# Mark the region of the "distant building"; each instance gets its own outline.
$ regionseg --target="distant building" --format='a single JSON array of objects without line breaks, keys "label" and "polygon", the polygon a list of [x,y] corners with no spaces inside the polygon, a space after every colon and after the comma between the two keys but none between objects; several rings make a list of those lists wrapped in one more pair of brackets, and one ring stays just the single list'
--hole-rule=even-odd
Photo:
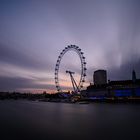
[{"label": "distant building", "polygon": [[105,70],[99,70],[94,72],[94,85],[91,85],[87,87],[87,96],[90,97],[108,96],[113,96],[117,97],[121,96],[125,97],[132,96],[140,96],[140,79],[136,79],[136,74],[134,70],[133,69],[132,76],[132,80],[127,80],[113,81],[109,81],[107,84],[107,75]]},{"label": "distant building", "polygon": [[133,80],[127,80],[115,81],[111,81],[108,83],[108,87],[109,87],[111,88],[110,93],[111,91],[111,95],[116,96],[140,96],[140,79],[138,79],[134,82]]},{"label": "distant building", "polygon": [[98,70],[94,72],[93,79],[94,85],[102,85],[107,84],[107,74],[106,70]]},{"label": "distant building", "polygon": [[105,70],[98,70],[94,72],[93,77],[93,84],[94,82],[93,86],[91,83],[91,85],[87,87],[87,96],[91,97],[92,96],[100,97],[103,96],[107,96],[108,92],[107,85],[108,87],[107,80],[107,71]]}]

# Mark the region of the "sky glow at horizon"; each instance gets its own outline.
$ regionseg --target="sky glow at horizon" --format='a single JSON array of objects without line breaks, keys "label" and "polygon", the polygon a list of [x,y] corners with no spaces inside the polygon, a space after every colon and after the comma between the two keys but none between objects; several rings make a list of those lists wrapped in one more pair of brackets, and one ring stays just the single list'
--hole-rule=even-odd
[{"label": "sky glow at horizon", "polygon": [[[132,70],[135,69],[138,78],[140,78],[140,5],[140,1],[136,0],[61,0],[1,0],[0,3],[0,91],[14,91],[19,90],[23,91],[27,89],[32,91],[43,90],[53,92],[56,90],[54,82],[54,71],[57,58],[62,50],[67,46],[71,44],[79,46],[82,50],[86,58],[87,66],[87,70],[86,85],[92,82],[93,72],[98,69],[107,69],[108,79],[113,80],[131,79]],[[62,60],[60,73],[62,81],[61,83],[66,91],[70,85],[70,80],[65,72],[64,68],[71,68],[79,74],[80,70],[79,67],[80,65],[78,56],[75,53],[67,52]],[[76,59],[76,63],[72,63],[69,59]]]}]

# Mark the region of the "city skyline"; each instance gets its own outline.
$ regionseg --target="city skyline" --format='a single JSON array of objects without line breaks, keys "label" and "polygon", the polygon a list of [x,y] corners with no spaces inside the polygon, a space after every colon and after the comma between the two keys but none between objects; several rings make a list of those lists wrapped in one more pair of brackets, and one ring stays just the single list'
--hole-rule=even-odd
[{"label": "city skyline", "polygon": [[[34,91],[41,91],[45,90],[49,92],[53,92],[56,91],[54,80],[54,71],[57,58],[62,50],[68,45],[76,45],[80,47],[84,53],[87,64],[87,70],[86,85],[93,81],[92,79],[94,70],[103,69],[107,70],[108,79],[113,80],[131,79],[132,69],[136,70],[137,78],[140,78],[140,8],[139,10],[140,2],[136,0],[73,0],[69,1],[65,0],[33,0],[35,1],[29,0],[8,0],[6,1],[2,0],[0,3],[0,74],[0,90],[4,90]],[[65,90],[70,86],[70,80],[64,71],[65,68],[75,70],[79,76],[80,70],[79,57],[74,52],[70,52],[65,55],[61,65],[61,79]]]}]

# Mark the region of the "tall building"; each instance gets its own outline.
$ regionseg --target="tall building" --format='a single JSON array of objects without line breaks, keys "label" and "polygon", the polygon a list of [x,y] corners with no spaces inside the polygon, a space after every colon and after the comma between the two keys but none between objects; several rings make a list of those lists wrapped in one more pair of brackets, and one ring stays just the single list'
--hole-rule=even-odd
[{"label": "tall building", "polygon": [[136,74],[134,70],[132,72],[132,80],[134,84],[136,81]]},{"label": "tall building", "polygon": [[93,79],[94,85],[102,85],[107,84],[107,74],[106,70],[98,70],[94,72]]}]

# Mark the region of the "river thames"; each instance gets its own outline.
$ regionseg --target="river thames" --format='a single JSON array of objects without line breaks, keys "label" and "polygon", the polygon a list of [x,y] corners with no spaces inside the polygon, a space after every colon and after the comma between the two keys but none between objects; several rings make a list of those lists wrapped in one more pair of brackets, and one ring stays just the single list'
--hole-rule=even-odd
[{"label": "river thames", "polygon": [[140,140],[140,104],[109,104],[105,103],[79,104],[57,103],[20,100],[5,100],[0,102],[0,139],[3,140],[107,140]]}]

